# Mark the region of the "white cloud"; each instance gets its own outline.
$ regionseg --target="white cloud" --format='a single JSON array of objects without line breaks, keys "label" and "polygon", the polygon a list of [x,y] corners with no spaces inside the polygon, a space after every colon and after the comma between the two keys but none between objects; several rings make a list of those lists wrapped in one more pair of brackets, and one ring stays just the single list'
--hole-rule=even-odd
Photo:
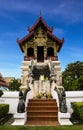
[{"label": "white cloud", "polygon": [[[58,20],[63,19],[66,23],[66,21],[69,22],[78,22],[83,21],[83,1],[81,0],[77,1],[79,0],[75,0],[69,1],[71,0],[64,0],[62,1],[60,0],[59,1],[55,0],[57,1],[53,0],[54,1],[48,0],[41,0],[43,1],[39,0],[4,0],[0,2],[0,11],[2,14],[3,15],[8,15],[6,14],[12,11],[15,12],[24,12],[36,14],[38,15],[40,10],[42,10],[45,16],[46,15],[48,16],[49,14],[49,18],[51,16],[53,18],[61,18]],[[11,17],[10,14],[7,16]]]},{"label": "white cloud", "polygon": [[74,0],[72,1],[68,1],[70,0],[66,1],[68,0],[65,1],[62,3],[57,7],[56,6],[54,10],[53,8],[53,14],[57,16],[59,15],[60,16],[64,19],[68,20],[72,22],[76,22],[82,20],[83,22],[83,16],[82,18],[83,14],[82,11],[83,13],[83,2],[81,1],[82,2],[78,1],[78,2]]}]

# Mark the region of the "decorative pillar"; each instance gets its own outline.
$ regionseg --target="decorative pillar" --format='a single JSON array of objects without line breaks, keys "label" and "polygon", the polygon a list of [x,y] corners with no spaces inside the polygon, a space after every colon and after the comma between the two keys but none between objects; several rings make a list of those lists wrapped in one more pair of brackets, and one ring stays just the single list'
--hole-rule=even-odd
[{"label": "decorative pillar", "polygon": [[26,88],[27,90],[27,82],[28,76],[30,69],[29,67],[31,63],[31,61],[23,61],[22,64],[22,68],[20,69],[22,69],[21,82],[20,90],[25,91]]},{"label": "decorative pillar", "polygon": [[47,54],[47,49],[45,45],[44,47],[44,60],[46,58]]},{"label": "decorative pillar", "polygon": [[37,47],[38,46],[34,45],[34,53],[36,60],[37,58]]}]

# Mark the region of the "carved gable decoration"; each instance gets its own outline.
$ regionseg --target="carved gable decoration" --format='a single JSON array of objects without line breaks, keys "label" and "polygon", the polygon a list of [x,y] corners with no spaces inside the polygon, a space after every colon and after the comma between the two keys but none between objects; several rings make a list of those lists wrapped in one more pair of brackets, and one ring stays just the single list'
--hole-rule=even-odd
[{"label": "carved gable decoration", "polygon": [[46,46],[47,38],[46,33],[42,28],[41,26],[40,26],[35,33],[34,38],[34,42],[36,46]]}]

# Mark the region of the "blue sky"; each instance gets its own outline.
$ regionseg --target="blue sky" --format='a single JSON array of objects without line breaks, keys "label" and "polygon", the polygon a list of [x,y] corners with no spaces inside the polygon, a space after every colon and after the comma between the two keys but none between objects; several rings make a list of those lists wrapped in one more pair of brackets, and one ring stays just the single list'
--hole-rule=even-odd
[{"label": "blue sky", "polygon": [[16,41],[17,38],[20,38],[19,39],[23,37],[28,33],[27,31],[27,27],[33,25],[40,15],[40,9],[42,12],[42,16],[43,18],[49,26],[53,26],[54,28],[54,32],[52,33],[61,39],[64,37],[65,41],[61,50],[59,54],[59,59],[61,62],[62,72],[68,63],[78,61],[76,60],[83,61],[83,1],[81,0],[0,0],[0,71],[4,77],[5,76],[9,77],[13,76],[17,78],[20,78],[21,76],[21,67],[23,58],[23,54],[20,49]]}]

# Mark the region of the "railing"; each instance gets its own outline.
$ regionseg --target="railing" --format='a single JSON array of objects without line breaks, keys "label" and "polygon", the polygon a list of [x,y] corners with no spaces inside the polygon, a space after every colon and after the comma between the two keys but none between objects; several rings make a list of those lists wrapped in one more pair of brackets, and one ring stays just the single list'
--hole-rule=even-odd
[{"label": "railing", "polygon": [[46,56],[46,58],[47,60],[58,61],[58,56]]},{"label": "railing", "polygon": [[58,105],[59,109],[60,112],[65,113],[67,112],[66,97],[65,92],[64,90],[62,91],[61,92],[58,88],[58,85],[53,81],[52,80],[51,93],[54,99],[56,98],[57,100]]},{"label": "railing", "polygon": [[36,58],[34,57],[36,56],[24,56],[24,61],[29,61]]},{"label": "railing", "polygon": [[[58,61],[58,56],[46,56],[45,59],[47,60]],[[29,61],[36,58],[34,57],[36,56],[24,56],[24,61]],[[43,60],[42,59],[42,61],[43,61]]]},{"label": "railing", "polygon": [[56,75],[55,71],[54,66],[51,60],[49,60],[49,67],[51,72],[50,77],[51,75],[50,79],[52,87],[51,85],[52,89],[53,87],[51,94],[52,92],[56,93],[53,91],[56,91],[58,96],[58,99],[57,100],[59,104],[58,103],[60,111],[60,112],[65,113],[67,112],[66,99],[66,97],[64,89],[62,90],[64,91],[60,91],[60,89],[59,89],[57,84],[56,83]]}]

